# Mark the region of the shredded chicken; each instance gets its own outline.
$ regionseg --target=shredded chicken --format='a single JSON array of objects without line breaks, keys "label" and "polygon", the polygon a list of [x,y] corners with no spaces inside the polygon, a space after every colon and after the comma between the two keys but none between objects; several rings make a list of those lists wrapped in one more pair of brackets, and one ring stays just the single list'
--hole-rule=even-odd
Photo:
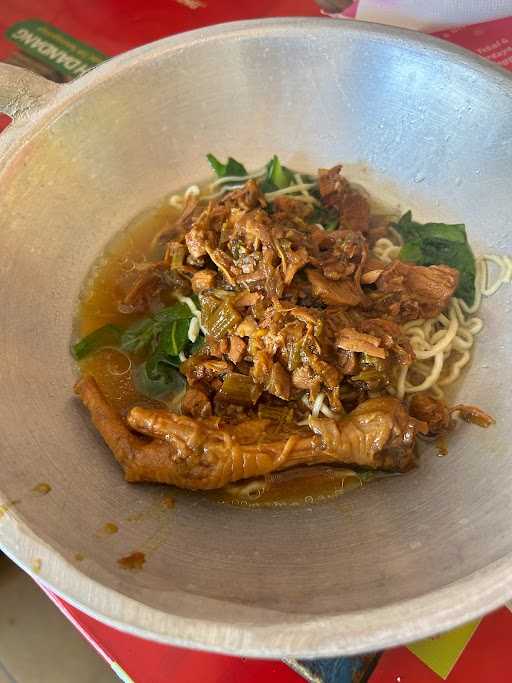
[{"label": "shredded chicken", "polygon": [[196,293],[213,288],[215,284],[216,278],[216,272],[210,269],[203,269],[205,270],[200,270],[195,273],[192,278],[191,281],[192,290]]},{"label": "shredded chicken", "polygon": [[195,418],[204,418],[212,416],[212,408],[210,400],[207,394],[199,388],[194,387],[187,390],[182,400],[181,409],[183,414]]},{"label": "shredded chicken", "polygon": [[460,418],[467,422],[486,428],[495,423],[494,419],[478,407],[462,404],[458,404],[450,408],[444,401],[435,398],[426,393],[421,393],[413,396],[410,403],[410,412],[413,417],[424,422],[428,425],[428,435],[437,436],[445,433],[454,428],[454,421],[452,416],[458,414]]},{"label": "shredded chicken", "polygon": [[246,344],[241,337],[235,335],[231,335],[229,339],[229,345],[230,343],[228,354],[229,359],[235,364],[239,363],[242,359],[246,350]]},{"label": "shredded chicken", "polygon": [[323,303],[334,305],[356,306],[361,303],[362,298],[351,281],[333,281],[328,279],[316,270],[308,269],[306,275],[312,286],[312,292],[314,296],[319,298]]},{"label": "shredded chicken", "polygon": [[326,205],[336,207],[339,211],[342,224],[342,227],[349,230],[364,231],[368,230],[369,225],[370,211],[368,202],[365,197],[354,189],[347,180],[341,174],[341,164],[328,170],[324,169],[319,169],[319,181],[320,193]]},{"label": "shredded chicken", "polygon": [[453,424],[449,408],[444,401],[438,400],[426,393],[420,393],[413,396],[410,403],[410,412],[413,417],[424,422],[428,425],[428,434],[432,436],[438,436],[452,429]]},{"label": "shredded chicken", "polygon": [[415,357],[414,352],[407,337],[402,331],[400,326],[393,321],[381,318],[373,318],[360,321],[357,327],[363,332],[372,335],[380,340],[380,346],[389,351],[394,360],[401,365],[410,365],[413,361]]},{"label": "shredded chicken", "polygon": [[273,203],[277,212],[280,212],[279,218],[287,219],[291,216],[294,217],[305,218],[311,215],[313,211],[311,206],[303,202],[285,195],[276,198]]},{"label": "shredded chicken", "polygon": [[[385,268],[376,281],[377,289],[384,293],[396,293],[405,300],[409,299],[418,305],[412,319],[423,318],[431,318],[435,317],[446,308],[457,287],[459,279],[458,271],[447,266],[418,266],[396,260]],[[411,315],[407,313],[401,316],[402,320],[409,319]]]},{"label": "shredded chicken", "polygon": [[353,328],[343,328],[340,332],[337,339],[337,346],[348,351],[360,352],[383,359],[387,356],[386,350],[380,346],[381,342],[379,338],[371,335],[359,332]]},{"label": "shredded chicken", "polygon": [[166,241],[172,240],[181,236],[185,230],[189,228],[195,216],[197,216],[198,210],[198,197],[192,193],[186,198],[184,208],[180,217],[178,220],[170,225],[166,224],[157,234],[153,239],[152,244],[152,248]]}]

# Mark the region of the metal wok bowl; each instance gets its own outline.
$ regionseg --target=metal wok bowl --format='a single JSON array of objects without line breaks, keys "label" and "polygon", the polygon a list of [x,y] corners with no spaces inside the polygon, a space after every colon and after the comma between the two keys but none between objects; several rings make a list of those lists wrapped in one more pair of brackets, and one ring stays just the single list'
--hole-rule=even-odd
[{"label": "metal wok bowl", "polygon": [[[176,36],[117,57],[70,84],[58,86],[15,68],[0,64],[0,108],[15,119],[0,137],[0,300],[1,309],[0,400],[0,505],[0,544],[11,557],[73,603],[113,625],[156,640],[251,656],[324,656],[383,648],[441,631],[498,606],[512,594],[512,485],[509,341],[512,331],[510,290],[503,289],[482,307],[485,327],[457,395],[494,414],[498,424],[487,431],[468,426],[451,437],[448,457],[440,460],[426,451],[419,469],[406,476],[383,481],[320,506],[247,510],[217,505],[198,495],[179,494],[175,510],[161,511],[162,487],[128,485],[72,392],[75,371],[68,351],[78,292],[91,265],[113,234],[166,193],[207,176],[204,154],[234,155],[256,169],[275,152],[291,166],[308,170],[342,161],[374,193],[396,198],[421,219],[465,221],[476,252],[505,252],[510,245],[512,142],[512,81],[505,72],[439,40],[376,25],[295,19],[234,23]],[[126,572],[116,561],[134,550],[147,551],[147,562],[141,572]],[[107,521],[119,525],[119,533],[107,537],[99,532]],[[41,481],[52,485],[48,496],[32,490]]]}]

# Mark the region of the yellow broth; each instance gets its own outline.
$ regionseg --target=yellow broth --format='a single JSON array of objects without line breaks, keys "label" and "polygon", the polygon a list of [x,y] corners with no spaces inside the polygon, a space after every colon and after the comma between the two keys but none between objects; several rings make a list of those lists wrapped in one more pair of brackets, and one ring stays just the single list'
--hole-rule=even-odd
[{"label": "yellow broth", "polygon": [[[169,205],[167,200],[153,209],[145,212],[131,223],[128,227],[114,238],[94,267],[82,295],[78,312],[78,336],[82,337],[108,323],[126,327],[147,315],[138,313],[123,313],[118,309],[124,291],[136,275],[133,265],[152,259],[151,244],[154,236],[167,225],[176,220],[180,212]],[[115,409],[124,414],[135,405],[163,405],[157,401],[152,400],[142,395],[136,390],[132,380],[130,359],[123,353],[113,348],[106,348],[87,357],[80,362],[81,374],[90,374],[96,379],[107,400]]]}]

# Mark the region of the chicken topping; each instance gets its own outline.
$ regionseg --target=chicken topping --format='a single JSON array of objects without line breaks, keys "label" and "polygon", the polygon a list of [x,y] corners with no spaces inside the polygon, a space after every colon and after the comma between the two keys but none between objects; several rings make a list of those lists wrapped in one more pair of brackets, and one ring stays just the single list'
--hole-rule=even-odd
[{"label": "chicken topping", "polygon": [[401,320],[423,318],[431,318],[435,317],[446,308],[457,287],[459,279],[458,271],[447,266],[419,266],[402,262],[397,260],[385,268],[376,281],[377,289],[384,293],[396,293],[406,301],[408,299],[416,304],[413,313],[405,311],[401,316]]},{"label": "chicken topping", "polygon": [[370,211],[368,202],[364,196],[355,190],[341,174],[341,164],[328,170],[324,169],[319,169],[319,183],[320,193],[326,205],[335,207],[339,210],[342,226],[344,229],[359,231],[367,231],[369,226]]},{"label": "chicken topping", "polygon": [[[414,445],[417,432],[436,436],[452,428],[454,412],[464,419],[487,427],[493,420],[480,409],[463,405],[449,407],[423,392],[412,397],[410,408],[387,392],[397,392],[398,380],[416,360],[408,332],[422,364],[421,343],[403,323],[434,318],[446,310],[459,285],[459,271],[446,265],[420,266],[394,259],[390,264],[385,240],[379,253],[379,239],[391,236],[383,216],[371,218],[368,199],[345,178],[339,165],[319,171],[318,184],[307,197],[301,194],[308,183],[287,196],[287,169],[281,166],[264,195],[261,181],[252,180],[208,202],[189,196],[181,217],[172,225],[166,225],[153,241],[152,261],[136,264],[121,286],[120,310],[124,313],[145,312],[146,320],[137,320],[126,336],[121,329],[121,349],[129,348],[136,376],[145,357],[143,381],[158,392],[177,377],[183,396],[178,412],[136,406],[125,420],[108,405],[92,377],[80,379],[75,390],[90,412],[93,421],[131,481],[157,481],[194,489],[207,489],[298,465],[337,464],[403,471],[414,465]],[[410,217],[401,230],[426,230]],[[120,335],[119,328],[111,324],[108,340]],[[454,237],[461,240],[461,226],[451,226]],[[433,338],[444,333],[430,321]]]}]

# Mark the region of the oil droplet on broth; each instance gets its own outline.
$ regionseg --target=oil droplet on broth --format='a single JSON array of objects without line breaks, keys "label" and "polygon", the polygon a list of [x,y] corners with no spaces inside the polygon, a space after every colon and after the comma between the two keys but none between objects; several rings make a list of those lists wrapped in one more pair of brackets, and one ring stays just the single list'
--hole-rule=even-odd
[{"label": "oil droplet on broth", "polygon": [[176,506],[176,502],[174,498],[172,496],[168,495],[163,497],[162,502],[162,506],[167,509],[172,509]]},{"label": "oil droplet on broth", "polygon": [[133,551],[130,555],[120,558],[117,562],[123,569],[128,570],[141,570],[146,560],[145,553],[138,551]]},{"label": "oil droplet on broth", "polygon": [[48,483],[42,482],[43,483],[39,483],[33,487],[32,491],[41,495],[46,495],[51,492],[52,488]]}]

